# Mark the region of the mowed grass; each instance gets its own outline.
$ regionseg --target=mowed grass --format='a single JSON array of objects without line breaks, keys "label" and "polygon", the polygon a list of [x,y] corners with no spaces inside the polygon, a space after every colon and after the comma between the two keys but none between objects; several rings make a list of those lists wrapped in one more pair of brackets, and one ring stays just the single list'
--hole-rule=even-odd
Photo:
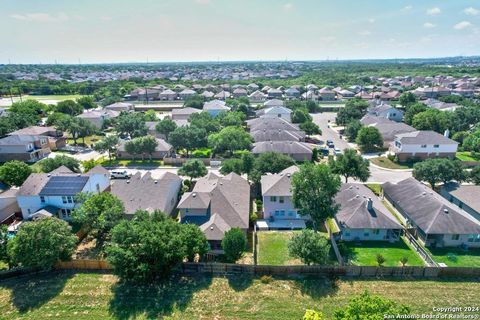
[{"label": "mowed grass", "polygon": [[480,282],[473,279],[468,282],[459,280],[439,281],[422,281],[367,279],[340,279],[334,280],[322,278],[275,279],[266,285],[257,279],[248,277],[224,278],[196,277],[192,278],[178,277],[164,283],[150,284],[146,286],[120,284],[115,276],[107,274],[59,272],[51,274],[5,280],[0,282],[0,319],[16,319],[168,319],[301,319],[306,309],[313,309],[321,311],[330,319],[335,309],[344,307],[351,298],[367,290],[374,295],[378,294],[402,304],[410,306],[412,313],[428,313],[439,303],[446,306],[471,306],[480,305]]},{"label": "mowed grass", "polygon": [[263,231],[257,233],[258,242],[257,247],[257,264],[274,265],[290,265],[301,264],[301,261],[290,256],[288,250],[288,244],[291,238],[297,231]]},{"label": "mowed grass", "polygon": [[440,263],[444,263],[448,266],[453,267],[480,267],[480,249],[474,249],[464,250],[457,248],[427,248],[428,252],[429,250],[435,262]]},{"label": "mowed grass", "polygon": [[387,241],[364,241],[357,244],[356,242],[343,242],[340,247],[341,247],[342,255],[346,258],[348,257],[351,263],[355,265],[366,266],[378,266],[377,259],[377,255],[380,254],[387,260],[383,264],[383,266],[401,266],[400,260],[403,256],[408,258],[407,266],[423,266],[424,264],[423,260],[408,246],[401,237],[400,240],[394,243],[391,243]]},{"label": "mowed grass", "polygon": [[30,99],[37,100],[41,102],[46,100],[49,101],[60,101],[71,100],[75,100],[84,96],[84,95],[77,94],[73,94],[71,95],[29,95],[23,98],[24,99]]},{"label": "mowed grass", "polygon": [[480,161],[480,154],[472,154],[472,152],[467,151],[463,152],[457,152],[455,157],[461,161],[469,162]]},{"label": "mowed grass", "polygon": [[414,165],[410,163],[401,163],[403,164],[397,163],[392,161],[386,157],[376,157],[368,160],[375,165],[385,168],[390,169],[411,169]]}]

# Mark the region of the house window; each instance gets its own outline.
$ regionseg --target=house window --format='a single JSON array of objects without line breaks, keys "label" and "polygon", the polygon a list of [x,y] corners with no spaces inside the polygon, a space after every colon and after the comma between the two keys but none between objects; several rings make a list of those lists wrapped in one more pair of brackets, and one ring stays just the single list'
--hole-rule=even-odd
[{"label": "house window", "polygon": [[97,182],[96,186],[97,192],[100,192],[100,186]]},{"label": "house window", "polygon": [[74,197],[72,196],[62,196],[62,201],[64,204],[69,203],[74,203]]},{"label": "house window", "polygon": [[475,240],[475,242],[480,242],[480,234],[478,234]]},{"label": "house window", "polygon": [[271,196],[270,199],[271,202],[276,202],[277,201],[277,197],[275,196]]},{"label": "house window", "polygon": [[466,241],[470,242],[474,242],[476,234],[475,236],[475,234],[471,234],[468,236],[468,240]]},{"label": "house window", "polygon": [[295,212],[293,210],[289,210],[288,212],[288,216],[292,217],[295,216]]},{"label": "house window", "polygon": [[67,202],[67,197],[66,196],[62,196],[62,201],[65,205]]},{"label": "house window", "polygon": [[69,209],[61,209],[61,210],[60,214],[62,219],[69,219],[71,214],[73,210]]},{"label": "house window", "polygon": [[280,210],[280,216],[284,217],[285,215],[285,210]]},{"label": "house window", "polygon": [[284,198],[285,197],[281,196],[279,198],[279,203],[284,203]]},{"label": "house window", "polygon": [[375,235],[379,235],[380,231],[379,229],[373,229],[373,232],[371,232]]},{"label": "house window", "polygon": [[420,146],[422,147],[420,148],[427,148],[427,145],[425,144]]},{"label": "house window", "polygon": [[350,232],[349,231],[345,231],[344,234],[345,237],[349,237],[350,236]]},{"label": "house window", "polygon": [[364,237],[369,237],[370,231],[369,229],[364,229]]},{"label": "house window", "polygon": [[439,148],[439,146],[440,145],[436,144],[432,147],[437,148]]},{"label": "house window", "polygon": [[40,196],[40,199],[41,203],[45,203],[45,197],[44,196]]},{"label": "house window", "polygon": [[459,240],[460,236],[459,234],[455,234],[451,236],[451,240]]}]

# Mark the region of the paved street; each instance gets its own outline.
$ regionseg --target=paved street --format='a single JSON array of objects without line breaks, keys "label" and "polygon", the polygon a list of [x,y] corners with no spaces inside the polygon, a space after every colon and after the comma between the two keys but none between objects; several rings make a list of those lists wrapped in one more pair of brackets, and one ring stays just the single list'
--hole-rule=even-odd
[{"label": "paved street", "polygon": [[335,147],[341,150],[354,147],[354,145],[350,144],[346,141],[340,138],[338,133],[334,130],[329,127],[329,122],[327,121],[333,122],[335,121],[336,113],[330,112],[311,114],[314,123],[318,125],[322,132],[322,141],[331,140],[334,142]]}]

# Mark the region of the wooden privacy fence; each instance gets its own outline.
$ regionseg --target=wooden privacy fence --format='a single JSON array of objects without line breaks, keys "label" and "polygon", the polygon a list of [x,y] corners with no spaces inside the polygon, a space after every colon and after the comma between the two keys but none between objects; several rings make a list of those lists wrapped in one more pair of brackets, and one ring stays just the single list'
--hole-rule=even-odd
[{"label": "wooden privacy fence", "polygon": [[[234,274],[257,275],[292,276],[297,275],[330,276],[369,277],[405,277],[428,278],[451,277],[480,277],[480,268],[466,267],[423,267],[419,266],[403,267],[354,266],[336,266],[302,265],[284,266],[262,265],[231,264],[221,263],[181,263],[176,270],[179,273],[190,275],[195,274],[224,275]],[[59,262],[55,267],[56,269],[89,270],[111,270],[112,268],[106,261],[98,260],[71,260],[73,261]]]}]

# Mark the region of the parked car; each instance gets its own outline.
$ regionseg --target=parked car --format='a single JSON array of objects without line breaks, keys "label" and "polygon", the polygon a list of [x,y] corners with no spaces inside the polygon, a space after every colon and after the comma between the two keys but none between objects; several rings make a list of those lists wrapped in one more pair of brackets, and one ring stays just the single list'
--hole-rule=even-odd
[{"label": "parked car", "polygon": [[342,154],[342,152],[339,148],[335,148],[334,151],[334,155],[338,155]]},{"label": "parked car", "polygon": [[328,156],[330,152],[328,148],[320,148],[318,149],[320,153],[321,154],[324,156]]},{"label": "parked car", "polygon": [[126,179],[130,178],[130,175],[126,172],[128,171],[124,170],[122,171],[111,171],[111,178],[114,179]]}]

